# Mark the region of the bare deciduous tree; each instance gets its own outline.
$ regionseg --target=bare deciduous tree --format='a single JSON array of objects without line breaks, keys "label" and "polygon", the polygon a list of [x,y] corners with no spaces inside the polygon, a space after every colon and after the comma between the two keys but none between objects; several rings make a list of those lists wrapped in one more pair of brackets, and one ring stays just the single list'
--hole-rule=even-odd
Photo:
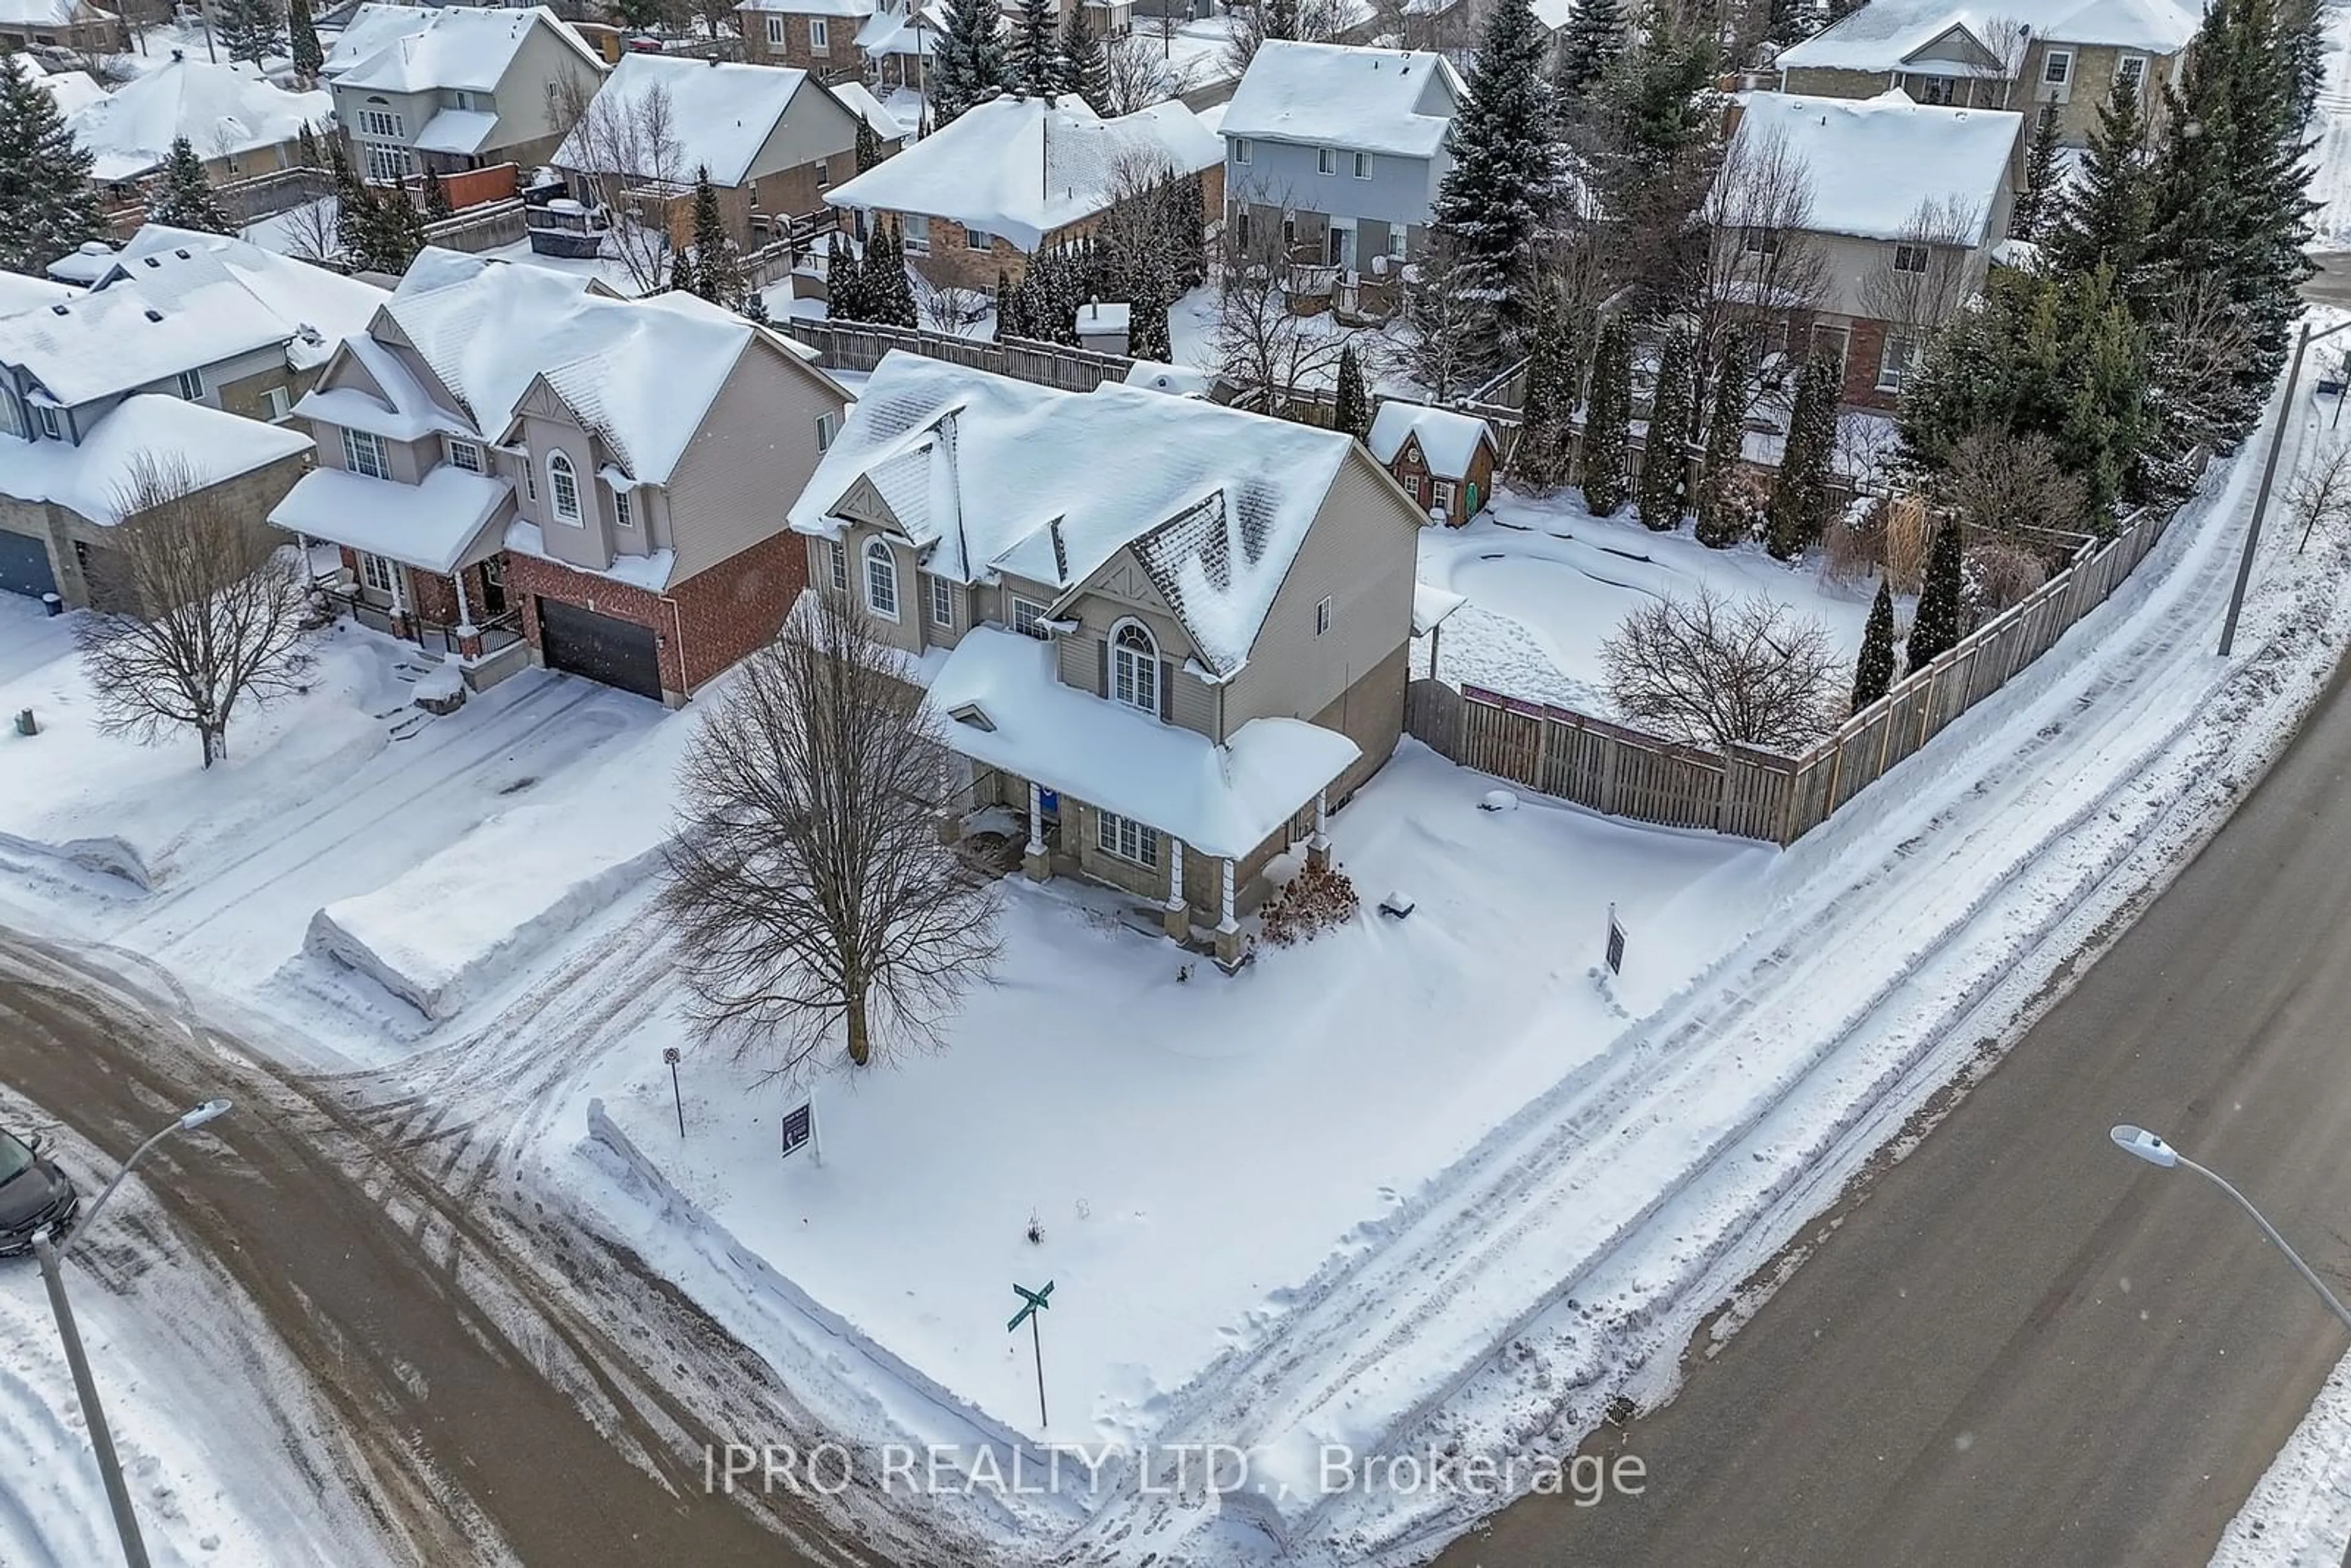
[{"label": "bare deciduous tree", "polygon": [[633,99],[596,91],[596,84],[566,76],[556,84],[559,112],[569,125],[566,172],[573,177],[592,206],[602,208],[608,224],[602,247],[620,262],[638,294],[653,294],[667,287],[671,253],[667,198],[692,184],[692,172],[685,170],[675,109],[666,86],[658,84]]},{"label": "bare deciduous tree", "polygon": [[1996,101],[1987,107],[2007,110],[2022,85],[2022,78],[2032,39],[2032,26],[2015,16],[1998,16],[1988,18],[1978,31],[1986,48],[2000,63],[2002,74],[1997,84]]},{"label": "bare deciduous tree", "polygon": [[2231,299],[2231,281],[2205,268],[2170,272],[2147,304],[2147,321],[2154,346],[2158,382],[2165,395],[2165,430],[2172,444],[2183,449],[2199,444],[2223,451],[2231,444],[2231,432],[2243,429],[2243,391],[2237,378],[2244,364],[2257,357],[2253,320]]},{"label": "bare deciduous tree", "polygon": [[1925,198],[1906,220],[1896,243],[1862,280],[1859,297],[1866,313],[1889,324],[1889,333],[1907,340],[1912,357],[1923,351],[1927,340],[1959,312],[1974,290],[1968,258],[1985,230],[1982,208],[1957,198]]},{"label": "bare deciduous tree", "polygon": [[2322,523],[2332,529],[2351,517],[2351,441],[2331,437],[2302,462],[2289,486],[2286,497],[2290,519],[2302,524],[2297,553],[2306,547],[2312,534]]},{"label": "bare deciduous tree", "polygon": [[280,238],[279,249],[291,257],[319,265],[328,264],[340,253],[336,199],[329,195],[306,202],[267,221],[275,225]]},{"label": "bare deciduous tree", "polygon": [[1139,33],[1131,32],[1109,38],[1103,46],[1103,92],[1111,115],[1127,114],[1181,95],[1191,87],[1191,62],[1173,62],[1171,54]]},{"label": "bare deciduous tree", "polygon": [[1827,291],[1828,266],[1824,251],[1808,231],[1813,213],[1813,180],[1808,167],[1782,131],[1748,123],[1731,139],[1699,214],[1708,243],[1690,251],[1701,271],[1688,293],[1698,319],[1698,364],[1709,370],[1716,364],[1725,335],[1736,326],[1750,342],[1769,338],[1762,326],[1816,305]]},{"label": "bare deciduous tree", "polygon": [[[1334,374],[1343,345],[1356,337],[1361,355],[1377,336],[1335,329],[1326,315],[1302,316],[1290,309],[1286,290],[1293,277],[1291,247],[1278,222],[1259,215],[1248,220],[1238,214],[1227,224],[1216,262],[1217,272],[1217,316],[1207,344],[1213,370],[1241,388],[1264,391],[1270,401],[1291,387],[1323,384]],[[1245,190],[1238,198],[1244,204],[1263,204],[1263,198]]]},{"label": "bare deciduous tree", "polygon": [[1704,586],[1694,598],[1664,598],[1627,616],[1602,650],[1610,700],[1628,719],[1670,740],[1719,751],[1735,743],[1787,751],[1800,750],[1816,742],[1841,719],[1846,695],[1844,672],[1823,624],[1796,617],[1782,605],[1761,598],[1737,601]]},{"label": "bare deciduous tree", "polygon": [[836,1040],[855,1067],[910,1046],[939,1044],[941,1018],[967,987],[986,979],[997,953],[998,904],[980,876],[941,842],[936,822],[950,796],[949,755],[917,689],[845,597],[807,596],[777,642],[744,661],[688,750],[680,775],[684,828],[671,848],[659,905],[674,925],[674,947],[698,1025],[778,1075],[795,1079],[841,1065]]},{"label": "bare deciduous tree", "polygon": [[1994,537],[1970,540],[1964,551],[1962,596],[1966,627],[1971,631],[2022,601],[2046,582],[2050,572],[2042,553],[2011,538]]},{"label": "bare deciduous tree", "polygon": [[[1261,44],[1275,37],[1304,42],[1332,42],[1347,28],[1352,19],[1348,0],[1295,0],[1294,5],[1267,5],[1263,0],[1248,0],[1228,9],[1228,36],[1220,52],[1221,62],[1234,78],[1244,73]],[[1284,9],[1295,14],[1286,21],[1275,19]]]},{"label": "bare deciduous tree", "polygon": [[196,732],[206,768],[226,755],[226,732],[240,706],[259,706],[293,689],[308,662],[301,630],[307,588],[294,551],[262,521],[234,506],[221,489],[198,487],[185,460],[142,452],[133,455],[114,501],[120,520],[110,531],[110,548],[93,556],[93,596],[101,606],[76,629],[85,670],[98,698],[100,729],[152,745],[183,728]]},{"label": "bare deciduous tree", "polygon": [[951,335],[960,335],[989,310],[992,298],[977,289],[951,282],[935,283],[926,278],[922,303],[923,316],[934,330]]},{"label": "bare deciduous tree", "polygon": [[2052,535],[2078,536],[2085,530],[2088,510],[2086,492],[2080,478],[2063,467],[2053,442],[2037,433],[2018,436],[2001,427],[1972,431],[1954,444],[1948,466],[1935,477],[1936,498],[1961,518],[1970,538],[2013,535],[2034,546],[2045,549]]}]

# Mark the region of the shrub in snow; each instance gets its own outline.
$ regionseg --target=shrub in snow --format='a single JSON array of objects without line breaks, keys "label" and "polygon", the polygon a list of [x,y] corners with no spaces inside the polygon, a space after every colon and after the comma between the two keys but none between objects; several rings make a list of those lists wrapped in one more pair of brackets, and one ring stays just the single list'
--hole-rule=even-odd
[{"label": "shrub in snow", "polygon": [[1963,633],[1962,619],[1964,614],[1963,526],[1956,519],[1947,519],[1937,528],[1929,552],[1918,601],[1905,650],[1909,669],[1916,671],[1957,643]]},{"label": "shrub in snow", "polygon": [[1335,865],[1318,866],[1310,862],[1289,881],[1260,914],[1263,938],[1276,946],[1288,946],[1354,919],[1361,904],[1351,879]]},{"label": "shrub in snow", "polygon": [[1962,553],[1961,596],[1964,623],[1971,630],[2024,600],[2048,580],[2048,568],[2039,553],[2013,540],[1993,538],[1969,544]]},{"label": "shrub in snow", "polygon": [[1769,600],[1733,601],[1707,587],[1692,598],[1667,598],[1628,614],[1601,650],[1610,699],[1628,719],[1670,741],[1718,750],[1740,744],[1786,751],[1800,751],[1815,742],[1844,717],[1844,672],[1823,625]]},{"label": "shrub in snow", "polygon": [[1517,804],[1517,797],[1510,790],[1497,789],[1486,792],[1479,803],[1479,810],[1490,812],[1513,810]]}]

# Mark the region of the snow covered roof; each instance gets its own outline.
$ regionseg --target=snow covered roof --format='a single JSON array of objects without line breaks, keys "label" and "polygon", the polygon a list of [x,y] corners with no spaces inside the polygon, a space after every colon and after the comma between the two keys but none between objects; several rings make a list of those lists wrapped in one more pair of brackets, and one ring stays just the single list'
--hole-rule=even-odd
[{"label": "snow covered roof", "polygon": [[[641,105],[661,93],[669,100],[669,130],[677,148],[673,168],[689,181],[697,168],[706,166],[715,184],[740,186],[753,177],[755,162],[809,77],[798,68],[700,59],[680,56],[632,53],[625,55],[597,90],[599,103],[609,99],[633,122]],[[550,160],[557,167],[580,169],[592,161],[576,130]],[[641,176],[658,172],[651,169],[618,172]]]},{"label": "snow covered roof", "polygon": [[20,50],[0,56],[22,78],[37,83],[50,93],[62,115],[69,116],[86,105],[107,96],[106,89],[85,70],[48,71],[29,55]]},{"label": "snow covered roof", "polygon": [[1761,91],[1740,95],[1740,139],[1777,134],[1811,174],[1810,231],[1885,240],[1901,239],[1923,203],[1974,214],[1980,227],[1974,242],[1980,244],[2007,181],[2024,119],[2016,112],[1920,105],[1896,90],[1862,101]]},{"label": "snow covered roof", "polygon": [[872,15],[878,9],[876,0],[745,0],[733,8],[737,12],[784,12],[795,15],[843,18],[861,17]]},{"label": "snow covered roof", "polygon": [[444,463],[433,468],[415,486],[374,478],[340,469],[319,467],[303,476],[268,516],[274,526],[442,574],[495,553],[503,543],[503,531],[493,522],[513,491],[509,481],[470,473]]},{"label": "snow covered roof", "polygon": [[285,345],[289,366],[321,363],[336,338],[362,325],[385,295],[372,287],[225,236],[148,225],[116,254],[90,290],[36,310],[0,319],[0,361],[23,367],[60,403],[70,405],[150,384],[271,345]]},{"label": "snow covered roof", "polygon": [[509,8],[457,6],[430,7],[371,4],[361,5],[325,58],[324,75],[337,86],[392,92],[413,92],[446,89],[494,91],[536,26],[546,26],[559,40],[601,73],[602,59],[571,29],[545,6]]},{"label": "snow covered roof", "polygon": [[845,81],[831,86],[830,89],[836,98],[855,115],[872,128],[879,138],[885,142],[904,138],[907,130],[871,91],[857,81]]},{"label": "snow covered roof", "polygon": [[[591,289],[582,275],[429,250],[382,307],[383,315],[463,407],[475,436],[500,440],[529,387],[541,377],[639,483],[664,485],[729,372],[750,343],[756,329],[740,317],[684,294],[670,293],[642,300],[622,300]],[[409,377],[388,385],[377,363],[397,367],[396,357],[356,338],[348,346],[392,401],[382,409],[422,430],[444,427],[449,416]],[[300,407],[329,423],[347,423],[312,393]],[[376,404],[367,394],[347,387],[334,390]]]},{"label": "snow covered roof", "polygon": [[1461,78],[1445,57],[1430,52],[1271,40],[1259,47],[1225,110],[1219,128],[1224,137],[1308,143],[1396,155],[1427,157],[1438,151],[1465,89]]},{"label": "snow covered roof", "polygon": [[1466,596],[1417,580],[1415,585],[1413,617],[1413,636],[1424,636],[1437,628],[1468,602]]},{"label": "snow covered roof", "polygon": [[198,486],[219,483],[308,451],[312,444],[301,433],[158,393],[126,398],[83,434],[79,444],[56,440],[26,441],[0,434],[0,493],[27,501],[57,503],[97,523],[110,524],[119,519],[119,500],[141,457],[182,465]]},{"label": "snow covered roof", "polygon": [[0,271],[0,318],[70,299],[78,294],[79,290],[66,283],[10,272]]},{"label": "snow covered roof", "polygon": [[1374,421],[1366,444],[1374,457],[1384,465],[1391,463],[1408,437],[1416,437],[1431,474],[1445,479],[1467,476],[1479,443],[1495,445],[1492,430],[1481,417],[1398,400],[1383,402]]},{"label": "snow covered roof", "polygon": [[836,509],[854,496],[878,495],[930,572],[970,584],[1009,574],[1075,591],[1117,552],[1128,548],[1186,630],[1203,664],[1221,679],[1245,664],[1280,586],[1353,443],[1345,434],[1112,382],[1085,394],[1059,391],[894,350],[882,360],[789,517],[795,530],[831,538],[841,530]]},{"label": "snow covered roof", "polygon": [[1103,120],[1076,96],[1066,96],[1051,106],[1040,99],[1003,97],[981,104],[877,166],[824,193],[835,206],[936,215],[1001,236],[1024,251],[1034,251],[1048,235],[1110,206],[1119,168],[1130,158],[1183,173],[1196,172],[1222,163],[1223,145],[1178,101],[1160,103],[1123,117]]},{"label": "snow covered roof", "polygon": [[[674,570],[676,559],[674,549],[664,549],[640,555],[616,554],[609,566],[593,570],[595,575],[653,593],[665,593]],[[507,525],[503,537],[503,547],[510,552],[555,562],[575,571],[589,570],[561,560],[545,544],[544,530],[537,524],[517,517]]]},{"label": "snow covered roof", "polygon": [[[966,632],[931,681],[926,697],[950,747],[966,756],[1174,835],[1207,855],[1238,858],[1252,852],[1362,755],[1356,743],[1336,731],[1290,718],[1259,718],[1244,725],[1221,747],[1206,736],[1061,684],[1056,676],[1051,644],[1018,632],[980,626]],[[983,723],[956,718],[958,713],[975,714]]]},{"label": "snow covered roof", "polygon": [[[859,28],[855,40],[858,48],[871,58],[888,56],[929,57],[936,52],[939,40],[947,36],[950,19],[944,6],[934,0],[926,0],[918,7],[910,0],[898,0],[874,9]],[[797,8],[787,4],[783,8]]]},{"label": "snow covered roof", "polygon": [[418,132],[414,144],[419,150],[460,154],[474,154],[487,141],[496,124],[496,115],[489,111],[446,109],[437,111]]},{"label": "snow covered roof", "polygon": [[2196,33],[2202,7],[2175,0],[1980,0],[1974,4],[1954,4],[1952,0],[1872,0],[1821,32],[1782,51],[1776,62],[1781,68],[1826,68],[1877,72],[1911,68],[1942,75],[2005,75],[2005,70],[1967,67],[1946,57],[1954,47],[1948,43],[1931,57],[1921,53],[1956,29],[1984,57],[1998,58],[1986,41],[2011,22],[2030,27],[2032,38],[2064,44],[2107,46],[2160,56],[2179,52]]},{"label": "snow covered roof", "polygon": [[289,93],[238,67],[180,58],[143,75],[70,114],[66,124],[78,144],[94,154],[93,179],[102,182],[130,181],[162,166],[175,139],[186,138],[200,159],[208,160],[295,141],[305,123],[328,124],[334,111],[331,95],[322,91]]},{"label": "snow covered roof", "polygon": [[78,20],[107,15],[78,0],[0,0],[0,26],[20,28],[65,28]]}]

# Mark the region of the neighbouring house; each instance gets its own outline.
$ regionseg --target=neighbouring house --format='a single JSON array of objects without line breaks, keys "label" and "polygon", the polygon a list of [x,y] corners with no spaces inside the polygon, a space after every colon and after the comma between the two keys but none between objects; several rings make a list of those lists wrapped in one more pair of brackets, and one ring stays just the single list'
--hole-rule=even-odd
[{"label": "neighbouring house", "polygon": [[854,80],[829,84],[834,95],[873,131],[884,157],[893,154],[904,147],[910,130],[866,86]]},{"label": "neighbouring house", "polygon": [[[667,224],[674,244],[690,241],[691,199],[698,170],[706,169],[735,243],[747,250],[782,234],[790,219],[825,211],[823,193],[855,174],[859,111],[802,69],[632,53],[605,79],[587,113],[551,158],[578,199],[592,205],[604,177],[618,174],[632,182],[626,198],[638,221]],[[666,135],[647,134],[657,122],[666,127]]]},{"label": "neighbouring house", "polygon": [[1457,527],[1469,520],[1490,499],[1499,452],[1489,423],[1475,415],[1391,399],[1380,405],[1365,441],[1373,455],[1433,519]]},{"label": "neighbouring house", "polygon": [[1276,40],[1261,45],[1237,88],[1219,125],[1226,151],[1224,184],[1229,218],[1242,245],[1278,227],[1290,261],[1355,274],[1393,272],[1423,244],[1437,193],[1452,161],[1444,141],[1466,89],[1452,64],[1439,54]]},{"label": "neighbouring house", "polygon": [[1264,896],[1267,862],[1301,840],[1321,846],[1325,816],[1384,762],[1401,736],[1420,511],[1349,435],[1115,382],[1074,394],[893,350],[883,358],[791,514],[818,589],[851,596],[925,681],[948,746],[970,764],[966,808],[1010,812],[1032,878],[1074,873],[1146,899],[1172,936],[1189,941],[1197,916],[1228,960],[1240,947],[1237,919]]},{"label": "neighbouring house", "polygon": [[980,104],[878,166],[826,193],[827,202],[857,214],[861,233],[879,217],[899,225],[909,260],[934,283],[992,290],[1000,271],[1018,280],[1029,256],[1057,243],[1086,235],[1133,181],[1158,174],[1202,176],[1204,223],[1221,210],[1222,149],[1217,138],[1178,101],[1160,103],[1123,117],[1102,119],[1075,95],[1053,102],[1007,96]]},{"label": "neighbouring house", "polygon": [[[747,0],[736,7],[746,59],[756,64],[788,67],[810,72],[827,81],[859,80],[867,61],[860,36],[878,19],[888,16],[911,26],[912,17],[875,0]],[[928,16],[926,26],[935,38],[943,28],[944,16]],[[916,58],[926,57],[930,51],[925,47]],[[912,79],[919,81],[919,67]]]},{"label": "neighbouring house", "polygon": [[37,83],[48,92],[63,116],[69,117],[87,105],[108,97],[106,89],[86,70],[73,69],[56,70],[47,68],[20,49],[1,57],[20,77]]},{"label": "neighbouring house", "polygon": [[74,298],[82,291],[79,287],[44,277],[36,277],[11,272],[0,271],[0,318]]},{"label": "neighbouring house", "polygon": [[2011,0],[1989,9],[1945,0],[1871,0],[1816,35],[1782,51],[1776,62],[1782,91],[1840,99],[1866,99],[1896,88],[1920,104],[2000,110],[2054,116],[2061,145],[2085,146],[2117,78],[2130,79],[2151,116],[2164,113],[2159,87],[2178,84],[2202,9],[2183,0]]},{"label": "neighbouring house", "polygon": [[[1831,352],[1841,368],[1844,402],[1864,408],[1891,408],[1925,341],[1958,305],[1980,290],[1995,246],[2005,238],[2021,172],[2024,117],[2014,112],[1915,104],[1897,90],[1859,101],[1760,91],[1740,96],[1733,137],[1776,144],[1809,175],[1809,212],[1800,239],[1823,263],[1819,295],[1788,308],[1766,307],[1768,334],[1785,330],[1784,346],[1802,353]],[[1738,253],[1717,270],[1768,274],[1785,237],[1775,230],[1724,228],[1713,242]]]},{"label": "neighbouring house", "polygon": [[137,183],[162,171],[175,140],[185,138],[203,164],[206,179],[214,184],[293,166],[299,162],[299,136],[305,124],[327,131],[335,107],[329,93],[285,91],[244,66],[211,65],[174,52],[172,61],[70,114],[66,123],[77,144],[93,153],[92,182],[110,188],[124,205],[138,201]]},{"label": "neighbouring house", "polygon": [[427,248],[365,328],[343,340],[297,412],[316,439],[318,465],[271,514],[278,527],[343,547],[347,580],[340,590],[361,621],[455,657],[469,685],[486,685],[527,663],[582,674],[675,706],[773,635],[807,581],[805,547],[785,530],[781,499],[799,492],[841,424],[849,396],[789,340],[681,291],[630,301],[578,275]]},{"label": "neighbouring house", "polygon": [[356,169],[369,181],[387,183],[403,175],[413,181],[428,170],[444,174],[506,162],[528,168],[545,162],[569,130],[573,113],[591,98],[604,74],[603,61],[574,30],[544,6],[510,9],[368,5],[361,5],[327,54],[323,74],[341,128],[352,142]]},{"label": "neighbouring house", "polygon": [[45,46],[95,55],[119,53],[130,46],[129,31],[119,15],[78,0],[0,0],[0,48],[16,50]]}]

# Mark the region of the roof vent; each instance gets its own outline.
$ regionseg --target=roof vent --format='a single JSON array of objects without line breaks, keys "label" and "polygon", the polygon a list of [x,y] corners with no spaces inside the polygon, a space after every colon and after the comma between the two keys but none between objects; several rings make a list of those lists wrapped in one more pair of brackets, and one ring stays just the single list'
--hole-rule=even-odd
[{"label": "roof vent", "polygon": [[164,319],[161,311],[150,306],[143,313],[146,319],[152,322],[162,322]]},{"label": "roof vent", "polygon": [[55,303],[51,307],[52,313],[62,318],[68,314],[68,305],[61,303]]},{"label": "roof vent", "polygon": [[192,259],[190,251],[183,248],[177,248],[173,253],[176,257],[183,260]]}]

